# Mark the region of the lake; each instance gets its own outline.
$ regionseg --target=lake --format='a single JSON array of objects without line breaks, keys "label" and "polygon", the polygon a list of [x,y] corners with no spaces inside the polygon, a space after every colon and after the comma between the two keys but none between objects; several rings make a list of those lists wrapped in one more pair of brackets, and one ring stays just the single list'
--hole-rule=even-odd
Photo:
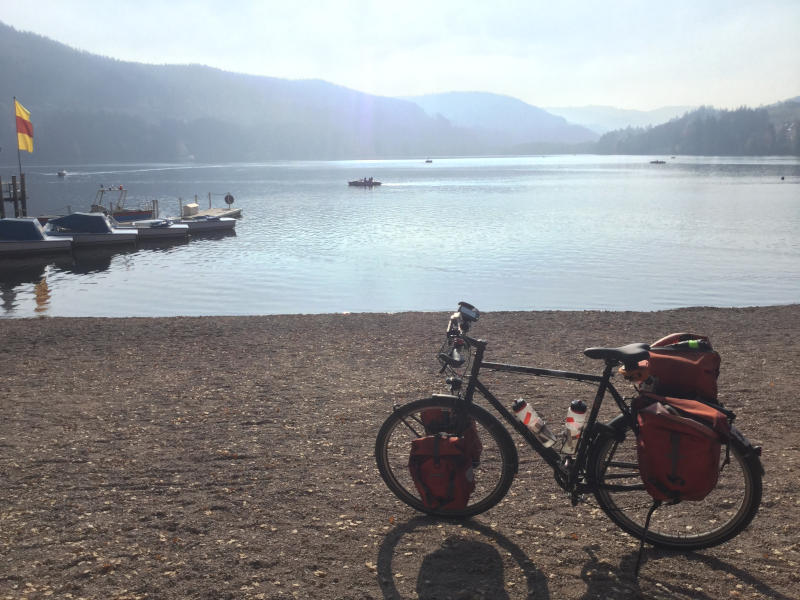
[{"label": "lake", "polygon": [[[89,209],[99,186],[126,186],[129,204],[158,198],[162,215],[178,215],[180,199],[221,206],[227,192],[244,212],[233,237],[190,239],[187,243],[80,255],[58,260],[4,261],[0,268],[0,317],[13,318],[40,316],[97,316],[104,317],[418,311],[452,310],[464,299],[487,311],[560,309],[653,310],[699,305],[722,307],[800,303],[800,159],[784,157],[663,157],[582,155],[502,158],[310,162],[210,165],[113,165],[26,167],[29,216]],[[349,188],[346,181],[370,176],[384,184],[372,189]],[[16,167],[0,168],[3,181],[9,181]],[[69,172],[65,178],[55,175],[63,167]],[[656,157],[666,164],[650,164]]]}]

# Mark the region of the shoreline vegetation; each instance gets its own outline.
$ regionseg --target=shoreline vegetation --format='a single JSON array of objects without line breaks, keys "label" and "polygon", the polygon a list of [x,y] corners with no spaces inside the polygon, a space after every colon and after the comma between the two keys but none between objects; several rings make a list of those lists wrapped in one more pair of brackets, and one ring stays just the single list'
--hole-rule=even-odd
[{"label": "shoreline vegetation", "polygon": [[[461,523],[427,519],[395,500],[380,479],[372,457],[375,434],[394,404],[446,391],[435,360],[449,312],[225,317],[8,319],[0,321],[2,376],[0,402],[0,598],[317,598],[324,599],[447,598],[793,598],[798,582],[800,524],[797,520],[798,452],[797,368],[800,363],[800,304],[749,308],[688,308],[653,312],[553,311],[483,313],[472,334],[489,341],[488,355],[494,360],[597,373],[601,365],[582,356],[585,347],[654,340],[674,331],[706,333],[722,358],[719,399],[738,415],[736,424],[754,443],[763,446],[764,488],[762,508],[749,528],[725,545],[687,555],[647,550],[638,584],[631,577],[639,543],[613,526],[592,500],[573,508],[537,455],[520,447],[520,471],[506,500],[485,514]],[[592,394],[586,385],[494,373],[486,378],[504,403],[523,396],[553,423],[561,423],[570,400]]]}]

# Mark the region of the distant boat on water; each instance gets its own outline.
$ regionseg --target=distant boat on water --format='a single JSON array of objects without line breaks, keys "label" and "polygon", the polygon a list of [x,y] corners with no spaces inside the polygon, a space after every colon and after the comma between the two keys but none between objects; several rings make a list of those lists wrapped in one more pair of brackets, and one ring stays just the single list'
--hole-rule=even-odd
[{"label": "distant boat on water", "polygon": [[652,160],[651,159],[650,164],[666,164],[666,161],[662,160]]},{"label": "distant boat on water", "polygon": [[434,161],[431,159],[427,159],[426,158],[425,163],[431,163]]},{"label": "distant boat on water", "polygon": [[349,181],[348,184],[349,186],[362,187],[368,187],[370,188],[376,186],[380,186],[382,182],[374,180],[371,176],[368,178],[363,178],[359,180]]},{"label": "distant boat on water", "polygon": [[67,175],[67,171],[62,169],[57,172],[57,175],[60,177],[64,177]]}]

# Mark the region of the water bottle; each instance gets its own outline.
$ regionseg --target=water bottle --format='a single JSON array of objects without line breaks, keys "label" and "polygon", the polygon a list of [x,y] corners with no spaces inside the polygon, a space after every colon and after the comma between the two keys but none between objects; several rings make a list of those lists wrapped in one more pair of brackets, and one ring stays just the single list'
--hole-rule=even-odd
[{"label": "water bottle", "polygon": [[545,447],[549,447],[553,445],[557,439],[548,428],[544,419],[531,407],[527,403],[524,399],[520,398],[513,402],[512,408],[517,419],[525,425]]},{"label": "water bottle", "polygon": [[573,400],[570,404],[565,422],[564,441],[561,452],[565,454],[574,454],[577,448],[577,444],[579,439],[585,422],[587,407],[583,401],[579,400]]}]

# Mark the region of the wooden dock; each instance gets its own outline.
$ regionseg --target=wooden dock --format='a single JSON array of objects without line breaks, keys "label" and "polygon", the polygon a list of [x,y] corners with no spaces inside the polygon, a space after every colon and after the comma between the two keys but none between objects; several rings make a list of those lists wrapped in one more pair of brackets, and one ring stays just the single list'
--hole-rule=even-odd
[{"label": "wooden dock", "polygon": [[198,198],[195,194],[194,201],[184,205],[182,200],[180,200],[181,210],[180,214],[182,219],[191,219],[201,217],[224,217],[241,218],[242,208],[233,208],[234,197],[229,193],[225,195],[226,208],[212,207],[212,195],[209,191],[208,198],[208,208],[201,210],[198,203]]},{"label": "wooden dock", "polygon": [[208,208],[210,209],[200,210],[196,213],[190,216],[184,216],[183,219],[191,219],[199,217],[228,217],[237,218],[241,217],[242,209],[240,208]]}]

